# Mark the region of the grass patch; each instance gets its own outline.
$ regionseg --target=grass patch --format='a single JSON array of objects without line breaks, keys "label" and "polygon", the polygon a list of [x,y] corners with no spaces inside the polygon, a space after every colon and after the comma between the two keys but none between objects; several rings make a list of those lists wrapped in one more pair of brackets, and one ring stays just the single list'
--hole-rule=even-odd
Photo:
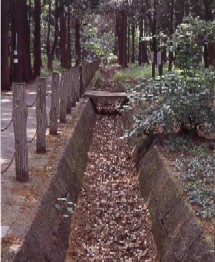
[{"label": "grass patch", "polygon": [[[134,84],[135,84],[140,81],[142,82],[146,81],[152,77],[152,70],[151,65],[139,66],[135,65],[131,64],[133,65],[129,65],[129,68],[120,70],[115,73],[113,77],[113,80],[116,85],[121,86],[125,86],[126,84],[126,88],[129,88],[129,83]],[[165,74],[168,70],[167,66],[164,66],[163,73]],[[158,76],[158,72],[156,69],[156,77]]]}]

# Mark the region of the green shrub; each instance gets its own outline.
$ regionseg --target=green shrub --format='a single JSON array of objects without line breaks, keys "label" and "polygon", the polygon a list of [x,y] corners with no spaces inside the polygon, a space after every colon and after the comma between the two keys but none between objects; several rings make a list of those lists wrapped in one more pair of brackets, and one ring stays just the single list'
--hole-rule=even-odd
[{"label": "green shrub", "polygon": [[203,70],[199,70],[195,72],[194,77],[182,77],[178,74],[173,72],[155,80],[148,81],[147,85],[141,89],[142,91],[133,95],[132,103],[138,105],[137,110],[135,107],[134,122],[132,133],[140,134],[141,133],[145,134],[166,133],[176,132],[180,130],[186,133],[186,131],[195,133],[201,129],[206,133],[213,132],[215,128],[214,92],[214,86],[215,76],[214,72],[208,69]]}]

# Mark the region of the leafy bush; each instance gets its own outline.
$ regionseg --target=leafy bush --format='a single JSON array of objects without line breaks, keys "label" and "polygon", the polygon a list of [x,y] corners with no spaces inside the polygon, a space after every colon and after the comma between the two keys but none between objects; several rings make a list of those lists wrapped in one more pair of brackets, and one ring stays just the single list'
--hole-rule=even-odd
[{"label": "leafy bush", "polygon": [[203,46],[209,42],[215,42],[215,21],[208,21],[200,20],[198,17],[194,19],[191,15],[185,18],[183,23],[178,26],[173,36],[173,45],[172,49],[175,53],[175,65],[181,69],[183,69],[185,75],[192,74],[192,69],[201,66],[202,60],[204,54],[204,50]]},{"label": "leafy bush", "polygon": [[135,93],[132,100],[133,105],[139,105],[135,108],[133,132],[137,133],[152,134],[162,132],[166,133],[189,130],[194,131],[201,129],[206,133],[215,131],[215,116],[214,103],[214,86],[215,76],[214,72],[208,69],[195,71],[194,77],[181,77],[179,74],[171,72],[162,77],[155,80],[150,80],[144,88],[143,86],[141,92]]},{"label": "leafy bush", "polygon": [[113,54],[109,54],[107,58],[107,63],[108,65],[115,64],[118,62],[118,57],[117,56]]},{"label": "leafy bush", "polygon": [[[151,65],[145,65],[144,67],[135,65],[131,64],[133,65],[129,65],[129,68],[117,71],[113,77],[113,80],[115,84],[129,90],[133,88],[135,84],[135,89],[143,88],[141,86],[141,84],[151,78],[152,72]],[[166,66],[164,69],[164,72],[168,71],[167,70]]]}]

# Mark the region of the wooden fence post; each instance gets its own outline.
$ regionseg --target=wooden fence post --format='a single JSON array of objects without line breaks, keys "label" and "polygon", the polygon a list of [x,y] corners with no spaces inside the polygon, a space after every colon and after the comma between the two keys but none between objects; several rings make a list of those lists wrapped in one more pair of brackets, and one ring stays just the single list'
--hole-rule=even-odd
[{"label": "wooden fence post", "polygon": [[27,134],[27,120],[28,110],[26,102],[26,95],[25,84],[23,83],[14,83],[12,87],[13,93],[13,113],[14,117],[13,124],[15,139],[15,162],[16,176],[16,180],[21,182],[25,182],[29,180],[28,161],[28,157]]},{"label": "wooden fence post", "polygon": [[43,78],[37,77],[36,81],[37,85],[37,96],[36,111],[37,125],[36,144],[36,152],[39,153],[46,153],[46,133],[47,123],[46,104],[46,78]]},{"label": "wooden fence post", "polygon": [[67,114],[71,114],[72,100],[73,99],[72,94],[72,90],[73,86],[72,81],[71,68],[68,72],[67,87],[67,93],[68,91],[67,99],[66,112]]},{"label": "wooden fence post", "polygon": [[63,80],[62,85],[60,92],[61,92],[60,95],[60,122],[65,123],[66,121],[66,115],[67,103],[68,89],[67,91],[68,83],[68,73],[67,71],[63,71],[62,74],[62,79],[63,77],[62,82]]},{"label": "wooden fence post", "polygon": [[53,73],[52,74],[52,91],[51,100],[50,117],[50,134],[53,135],[57,135],[58,121],[59,102],[59,91],[58,93],[59,85],[59,74],[55,72]]},{"label": "wooden fence post", "polygon": [[80,78],[79,79],[80,83],[79,81],[80,85],[80,89],[78,90],[80,90],[79,97],[81,97],[84,92],[84,88],[83,77],[83,68],[82,70],[83,66],[83,62],[80,66],[79,64],[79,68]]},{"label": "wooden fence post", "polygon": [[81,82],[80,78],[81,80],[80,71],[76,66],[74,73],[75,74],[73,78],[74,83],[77,97],[76,101],[79,102],[81,96],[80,92],[81,92],[80,90],[81,86]]},{"label": "wooden fence post", "polygon": [[76,105],[76,101],[78,100],[77,95],[77,84],[75,80],[76,74],[76,70],[75,68],[71,68],[70,71],[70,78],[71,76],[70,81],[71,85],[70,86],[71,94],[70,92],[71,96],[71,107],[75,107]]}]

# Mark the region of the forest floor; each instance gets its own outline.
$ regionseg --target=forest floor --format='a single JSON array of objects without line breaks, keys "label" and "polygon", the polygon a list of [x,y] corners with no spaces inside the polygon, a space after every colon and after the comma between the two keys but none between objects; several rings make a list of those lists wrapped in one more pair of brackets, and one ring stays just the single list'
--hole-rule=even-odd
[{"label": "forest floor", "polygon": [[70,246],[67,255],[67,261],[114,261],[152,261],[156,261],[156,251],[152,236],[149,213],[143,200],[140,195],[137,176],[134,171],[132,160],[129,157],[129,148],[124,140],[119,138],[123,135],[123,130],[122,121],[119,115],[108,116],[102,115],[97,115],[97,120],[90,149],[88,155],[89,159],[86,171],[84,183],[76,208],[76,209],[71,225],[72,230],[70,238]]},{"label": "forest floor", "polygon": [[[70,246],[67,252],[67,257],[66,261],[111,261],[144,261],[148,262],[156,261],[156,248],[153,239],[151,228],[149,212],[146,205],[140,195],[138,184],[138,179],[130,155],[130,150],[126,142],[123,138],[123,124],[120,115],[114,114],[112,115],[97,115],[97,119],[89,152],[88,153],[88,162],[83,187],[77,204],[75,213],[72,219],[71,227]],[[103,72],[107,79],[106,84],[104,89],[108,91],[114,91],[114,86],[111,85],[110,71]],[[104,108],[100,108],[101,112],[104,112]]]}]

